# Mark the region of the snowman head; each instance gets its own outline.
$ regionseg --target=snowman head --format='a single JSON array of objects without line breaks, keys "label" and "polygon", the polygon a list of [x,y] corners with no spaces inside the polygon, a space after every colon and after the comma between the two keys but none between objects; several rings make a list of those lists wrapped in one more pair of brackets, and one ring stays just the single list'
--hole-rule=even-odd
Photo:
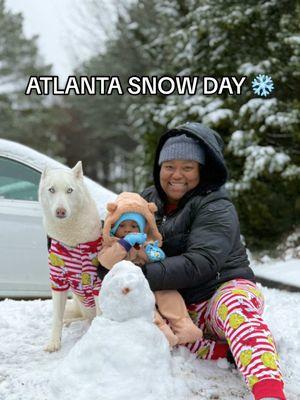
[{"label": "snowman head", "polygon": [[117,321],[125,321],[134,318],[141,318],[152,322],[154,315],[155,299],[147,281],[144,276],[140,268],[133,264],[132,262],[124,260],[114,265],[113,267],[105,277],[101,287],[99,299],[100,307],[103,316],[109,319]]}]

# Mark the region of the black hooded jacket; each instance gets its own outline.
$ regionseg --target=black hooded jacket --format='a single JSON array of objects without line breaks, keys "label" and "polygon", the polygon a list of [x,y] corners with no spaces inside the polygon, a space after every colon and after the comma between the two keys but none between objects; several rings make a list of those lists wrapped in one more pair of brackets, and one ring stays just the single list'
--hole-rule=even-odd
[{"label": "black hooded jacket", "polygon": [[[183,296],[187,304],[196,303],[209,299],[221,284],[232,279],[239,278],[255,281],[254,275],[250,267],[245,249],[240,240],[240,231],[237,213],[225,190],[224,185],[227,179],[227,171],[222,152],[223,148],[223,141],[217,133],[199,123],[187,123],[168,132],[161,137],[156,152],[154,167],[154,186],[145,189],[141,194],[146,200],[156,203],[158,210],[156,214],[156,221],[163,238],[163,249],[167,256],[164,261],[146,264],[143,269],[152,291],[171,289],[177,289]],[[159,155],[162,147],[168,138],[183,133],[197,139],[205,151],[206,160],[201,169],[199,185],[184,195],[180,201],[176,210],[167,215],[164,214],[164,206],[166,202],[166,196],[160,184],[159,176],[160,170],[158,163]]]}]

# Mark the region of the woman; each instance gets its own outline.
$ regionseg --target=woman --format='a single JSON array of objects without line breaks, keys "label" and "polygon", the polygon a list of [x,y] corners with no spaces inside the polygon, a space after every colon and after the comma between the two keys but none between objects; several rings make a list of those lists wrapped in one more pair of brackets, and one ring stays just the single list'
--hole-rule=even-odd
[{"label": "woman", "polygon": [[154,186],[145,189],[142,195],[148,202],[154,202],[158,207],[157,224],[163,237],[163,249],[167,256],[164,261],[145,264],[142,269],[153,291],[166,290],[178,290],[183,297],[193,319],[205,333],[205,338],[187,347],[201,358],[212,359],[233,355],[235,363],[242,374],[255,399],[285,399],[282,380],[274,341],[268,327],[261,317],[263,310],[263,296],[255,284],[255,278],[249,264],[245,249],[241,242],[239,223],[235,208],[228,197],[223,186],[227,178],[227,171],[222,153],[223,145],[222,139],[217,133],[198,123],[187,123],[171,130],[162,136],[158,144],[154,166]]}]

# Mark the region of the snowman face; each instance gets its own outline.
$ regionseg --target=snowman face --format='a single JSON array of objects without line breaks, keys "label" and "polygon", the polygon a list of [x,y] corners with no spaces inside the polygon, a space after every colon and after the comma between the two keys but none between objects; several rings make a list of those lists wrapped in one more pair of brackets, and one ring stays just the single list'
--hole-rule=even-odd
[{"label": "snowman face", "polygon": [[153,321],[155,302],[154,296],[140,268],[129,261],[121,261],[115,265],[105,277],[102,284],[99,299],[100,308],[104,317],[116,321],[125,321],[134,318],[141,318]]}]

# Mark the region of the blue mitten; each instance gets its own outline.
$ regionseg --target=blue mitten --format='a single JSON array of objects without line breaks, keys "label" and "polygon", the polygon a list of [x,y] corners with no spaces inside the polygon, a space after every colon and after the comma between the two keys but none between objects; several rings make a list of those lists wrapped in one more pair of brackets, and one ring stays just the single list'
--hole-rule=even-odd
[{"label": "blue mitten", "polygon": [[153,242],[155,243],[150,243],[146,245],[145,251],[147,255],[150,262],[155,262],[164,260],[166,256],[162,249],[159,247],[158,246],[158,241]]},{"label": "blue mitten", "polygon": [[143,245],[147,238],[147,235],[144,233],[130,233],[126,235],[123,240],[124,240],[129,243],[132,247],[138,244],[139,245]]}]

